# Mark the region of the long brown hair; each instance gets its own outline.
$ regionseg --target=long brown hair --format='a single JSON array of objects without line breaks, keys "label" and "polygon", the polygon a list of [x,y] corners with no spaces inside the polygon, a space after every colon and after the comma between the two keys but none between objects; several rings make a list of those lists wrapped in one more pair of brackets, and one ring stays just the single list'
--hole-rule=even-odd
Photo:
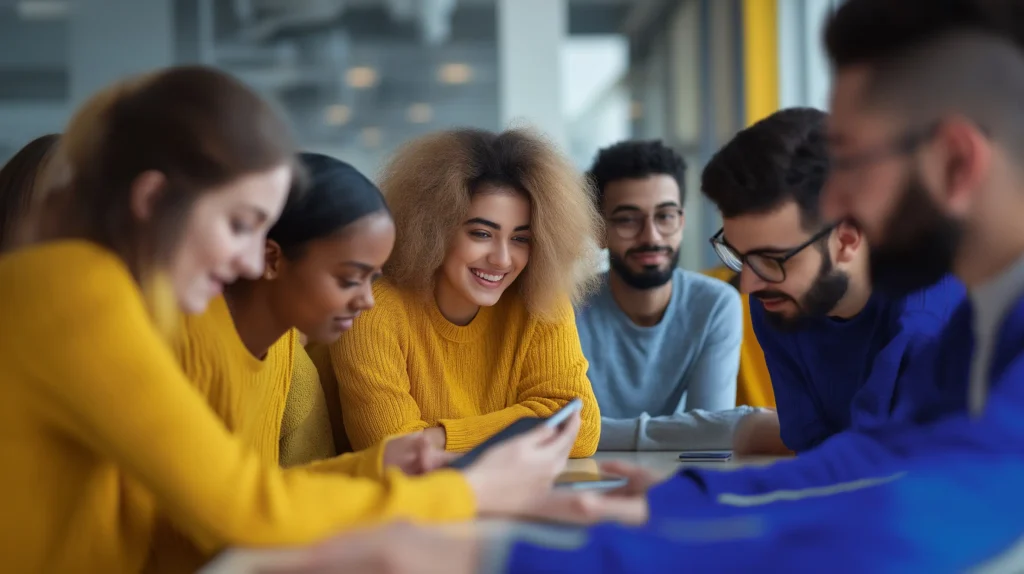
[{"label": "long brown hair", "polygon": [[47,134],[34,139],[18,151],[0,170],[0,252],[10,248],[31,206],[33,199],[41,188],[44,178],[40,174],[45,170],[54,149],[59,139],[59,134]]},{"label": "long brown hair", "polygon": [[486,184],[506,185],[524,194],[531,201],[531,252],[529,262],[516,283],[530,312],[547,319],[559,316],[559,306],[567,300],[578,301],[593,287],[596,276],[590,266],[594,262],[601,220],[591,200],[587,181],[562,154],[539,134],[529,129],[513,129],[498,134],[476,129],[458,129],[431,134],[409,142],[394,155],[383,171],[381,186],[394,216],[397,233],[395,249],[384,271],[400,287],[428,293],[432,290],[436,270],[442,266],[450,239],[465,218],[472,198]]},{"label": "long brown hair", "polygon": [[[120,254],[140,282],[167,264],[181,238],[183,222],[198,196],[245,175],[266,171],[285,164],[295,165],[295,148],[288,125],[270,105],[235,78],[211,68],[190,66],[171,68],[115,84],[92,97],[73,116],[59,144],[51,166],[36,229],[36,240],[69,237],[89,239]],[[132,189],[139,175],[152,170],[161,173],[166,181],[149,221],[139,222],[131,208]]]}]

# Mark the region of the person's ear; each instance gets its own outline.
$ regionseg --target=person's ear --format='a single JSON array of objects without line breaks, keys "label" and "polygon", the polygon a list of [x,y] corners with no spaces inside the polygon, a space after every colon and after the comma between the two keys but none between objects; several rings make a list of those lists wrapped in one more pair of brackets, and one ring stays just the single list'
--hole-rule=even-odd
[{"label": "person's ear", "polygon": [[990,141],[974,123],[964,118],[953,117],[943,122],[936,135],[937,145],[928,150],[942,170],[939,176],[942,180],[936,189],[945,191],[945,197],[936,198],[939,202],[947,203],[951,210],[957,213],[962,213],[967,209],[976,191],[981,188],[992,160],[992,147]]},{"label": "person's ear", "polygon": [[851,222],[845,221],[839,224],[833,233],[838,246],[837,254],[835,258],[837,263],[852,261],[860,249],[864,241],[863,233],[856,225]]},{"label": "person's ear", "polygon": [[271,239],[267,239],[265,243],[265,264],[264,268],[263,279],[271,281],[277,278],[280,272],[280,268],[283,263],[284,258],[282,250],[279,244],[275,241]]},{"label": "person's ear", "polygon": [[166,184],[166,178],[160,171],[150,170],[139,174],[132,182],[130,192],[130,206],[133,216],[140,221],[151,221],[156,205],[165,192]]}]

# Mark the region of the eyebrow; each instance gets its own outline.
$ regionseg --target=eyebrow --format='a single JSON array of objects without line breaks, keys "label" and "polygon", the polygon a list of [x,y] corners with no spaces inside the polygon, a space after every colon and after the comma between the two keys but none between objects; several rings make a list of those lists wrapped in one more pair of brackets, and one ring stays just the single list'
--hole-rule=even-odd
[{"label": "eyebrow", "polygon": [[367,273],[371,273],[375,271],[376,267],[368,264],[356,261],[344,261],[339,265],[344,266],[353,267]]},{"label": "eyebrow", "polygon": [[[636,212],[642,211],[640,207],[632,204],[619,205],[612,211],[612,215],[623,211]],[[667,201],[656,205],[654,209],[660,209],[668,207],[680,207],[679,203],[675,201]]]},{"label": "eyebrow", "polygon": [[[497,230],[501,230],[501,225],[492,221],[482,218],[477,217],[469,219],[465,223],[465,225],[476,224],[482,225]],[[526,231],[530,230],[530,224],[525,225],[521,225],[514,228],[514,231]]]},{"label": "eyebrow", "polygon": [[269,214],[261,208],[254,205],[245,205],[243,208],[253,214],[256,218],[258,223],[261,224],[265,222],[269,219]]}]

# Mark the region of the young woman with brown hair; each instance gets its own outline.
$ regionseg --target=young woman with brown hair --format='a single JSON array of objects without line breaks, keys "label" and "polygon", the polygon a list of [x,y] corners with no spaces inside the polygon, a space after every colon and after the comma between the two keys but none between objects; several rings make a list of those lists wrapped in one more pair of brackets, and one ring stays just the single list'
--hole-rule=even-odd
[{"label": "young woman with brown hair", "polygon": [[549,415],[577,396],[584,401],[581,430],[571,455],[582,458],[596,452],[600,430],[599,410],[589,382],[571,305],[592,285],[591,263],[600,221],[587,193],[585,180],[554,147],[529,130],[512,130],[497,134],[479,130],[463,129],[432,134],[407,144],[391,160],[380,183],[397,225],[396,248],[373,292],[378,304],[332,347],[332,361],[339,384],[344,423],[354,449],[366,448],[391,435],[423,430],[437,446],[458,452],[471,448],[520,417]]},{"label": "young woman with brown hair", "polygon": [[240,277],[257,278],[263,273],[265,234],[282,209],[296,169],[287,125],[253,92],[225,74],[207,68],[187,67],[168,70],[114,86],[91,99],[72,119],[57,148],[39,215],[29,221],[34,231],[31,244],[0,256],[0,452],[6,468],[0,479],[0,554],[11,571],[44,572],[79,571],[138,572],[147,556],[156,513],[165,513],[184,534],[208,553],[228,545],[281,545],[314,541],[346,526],[395,518],[469,518],[477,509],[512,513],[545,489],[557,471],[556,458],[569,449],[571,436],[536,433],[498,453],[520,461],[550,458],[551,464],[526,464],[534,472],[510,482],[504,461],[408,479],[394,472],[380,482],[298,470],[283,472],[233,438],[183,372],[168,342],[180,312],[201,313],[223,287]]},{"label": "young woman with brown hair", "polygon": [[12,157],[8,161],[0,171],[0,252],[10,248],[17,240],[19,227],[30,207],[37,190],[43,185],[44,179],[41,175],[45,170],[59,139],[59,134],[48,134],[37,138],[27,144]]}]

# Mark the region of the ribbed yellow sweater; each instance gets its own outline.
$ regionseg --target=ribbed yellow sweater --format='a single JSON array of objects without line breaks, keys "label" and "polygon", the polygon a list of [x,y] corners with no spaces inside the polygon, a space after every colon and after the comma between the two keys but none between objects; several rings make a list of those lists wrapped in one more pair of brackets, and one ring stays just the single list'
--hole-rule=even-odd
[{"label": "ribbed yellow sweater", "polygon": [[[323,438],[331,439],[329,425],[325,437],[319,437],[305,425],[311,411],[317,404],[308,387],[310,381],[315,387],[326,423],[326,408],[315,369],[300,344],[298,332],[292,329],[271,346],[264,358],[258,359],[249,352],[238,333],[225,299],[217,296],[204,313],[184,318],[173,346],[185,373],[230,431],[264,460],[280,462],[279,445],[285,440],[284,425],[287,420],[290,466],[333,456],[333,451],[315,452],[323,456],[312,457],[309,449],[321,447]],[[154,536],[153,549],[146,568],[146,572],[193,572],[209,558],[165,519],[158,523]],[[379,477],[379,472],[373,472],[369,478]],[[297,375],[299,385],[293,385]],[[302,461],[293,460],[305,455]]]},{"label": "ribbed yellow sweater", "polygon": [[158,334],[136,283],[120,259],[104,249],[84,241],[58,241],[5,254],[0,261],[0,458],[5,463],[0,479],[0,549],[5,572],[138,572],[148,551],[156,507],[167,513],[181,530],[208,552],[230,545],[257,546],[309,543],[346,527],[399,518],[419,520],[466,519],[474,515],[473,494],[460,474],[446,471],[412,479],[392,471],[381,482],[304,470],[282,471],[233,437],[183,372],[169,344]]},{"label": "ribbed yellow sweater", "polygon": [[[744,332],[741,346],[740,363],[737,385],[737,405],[747,405],[757,407],[769,407],[774,408],[776,404],[770,378],[763,353],[752,327],[750,316],[749,296],[741,293],[741,298],[743,309],[743,326]],[[727,282],[734,276],[734,272],[725,267],[721,266],[704,271],[704,274]]]},{"label": "ribbed yellow sweater", "polygon": [[447,433],[447,450],[465,451],[523,416],[548,416],[576,396],[583,399],[582,426],[571,455],[585,458],[595,452],[599,441],[600,413],[586,373],[588,365],[582,351],[571,306],[567,301],[557,322],[541,322],[531,315],[514,289],[506,293],[494,307],[483,307],[469,326],[457,326],[444,319],[432,298],[424,298],[398,289],[385,279],[374,285],[375,307],[360,317],[355,327],[330,348],[339,388],[345,428],[354,449],[366,448],[389,436],[442,425]]}]

